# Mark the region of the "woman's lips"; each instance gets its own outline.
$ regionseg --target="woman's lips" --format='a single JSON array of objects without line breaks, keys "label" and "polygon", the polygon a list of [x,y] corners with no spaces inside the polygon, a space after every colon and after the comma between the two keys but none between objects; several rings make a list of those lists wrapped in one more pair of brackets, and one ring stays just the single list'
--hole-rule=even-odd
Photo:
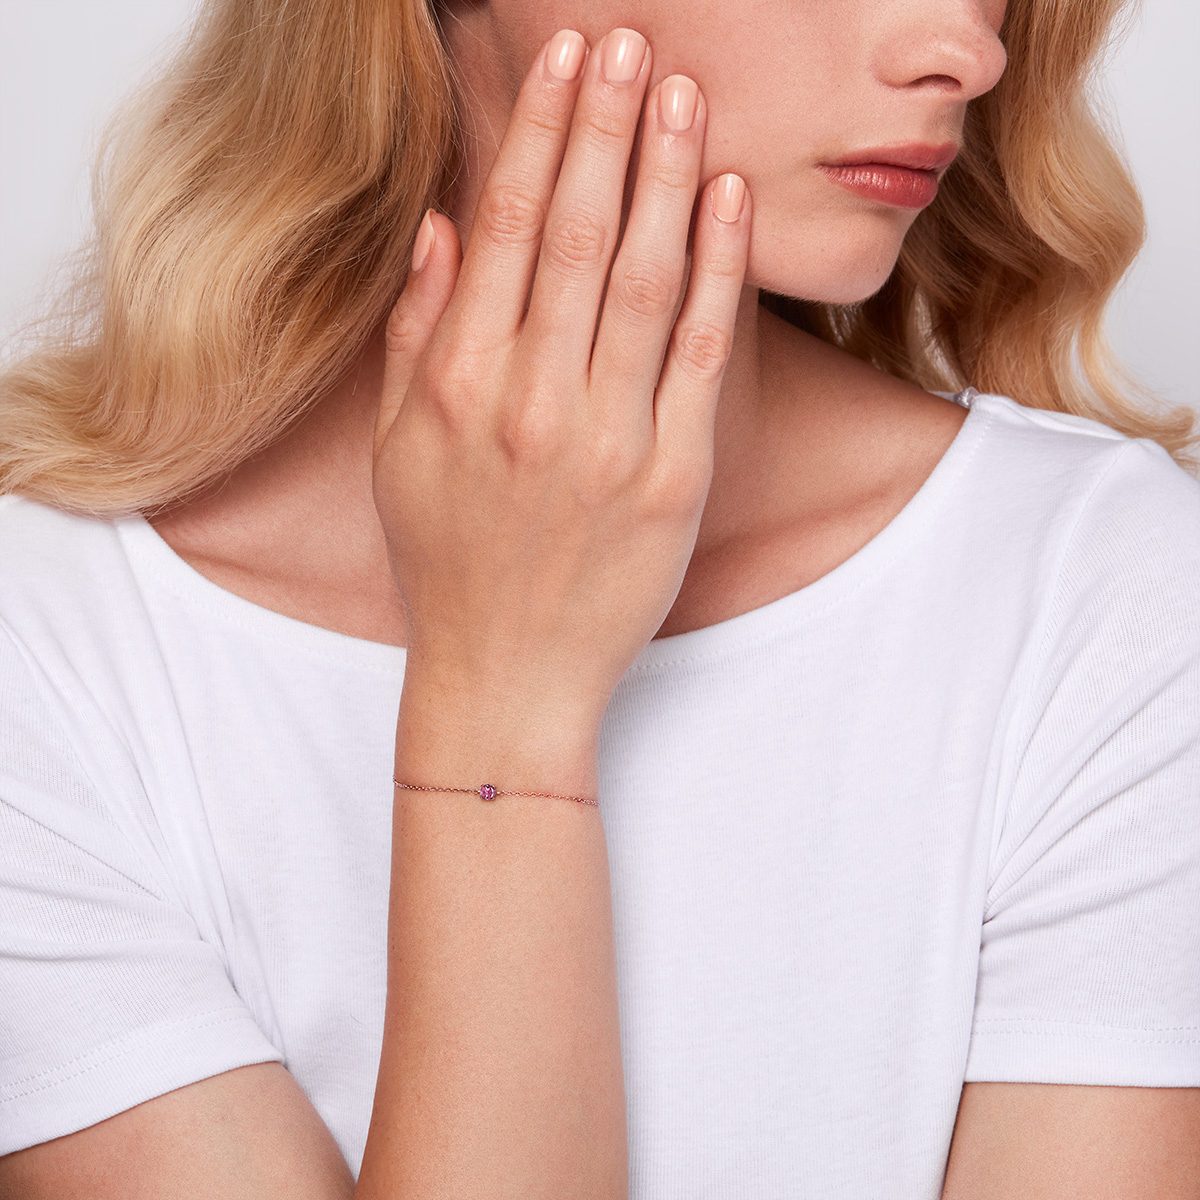
[{"label": "woman's lips", "polygon": [[938,188],[937,172],[930,170],[919,170],[883,163],[865,163],[843,166],[820,164],[820,169],[836,182],[852,191],[869,199],[908,208],[922,208],[931,203],[936,196]]}]

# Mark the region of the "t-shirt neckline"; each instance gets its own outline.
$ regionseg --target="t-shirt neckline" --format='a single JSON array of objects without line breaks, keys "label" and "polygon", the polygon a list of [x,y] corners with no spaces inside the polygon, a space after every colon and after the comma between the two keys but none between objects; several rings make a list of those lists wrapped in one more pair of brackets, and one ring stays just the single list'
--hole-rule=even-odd
[{"label": "t-shirt neckline", "polygon": [[[889,523],[847,559],[807,585],[747,611],[707,626],[650,640],[631,663],[629,673],[724,656],[782,630],[792,629],[846,598],[912,542],[935,513],[980,444],[991,415],[992,394],[965,389],[969,399],[966,416],[947,449],[915,493]],[[263,606],[217,584],[177,554],[139,511],[112,521],[131,559],[183,600],[268,639],[303,653],[392,674],[402,673],[407,648],[354,636],[310,623]],[[956,399],[965,393],[934,392],[948,399]]]}]

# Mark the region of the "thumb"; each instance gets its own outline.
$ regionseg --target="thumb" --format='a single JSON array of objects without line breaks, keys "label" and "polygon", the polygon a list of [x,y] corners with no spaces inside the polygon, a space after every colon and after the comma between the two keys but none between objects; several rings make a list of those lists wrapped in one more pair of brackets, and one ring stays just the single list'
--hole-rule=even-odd
[{"label": "thumb", "polygon": [[414,241],[410,270],[403,289],[388,317],[385,332],[385,354],[380,403],[375,426],[374,451],[376,459],[400,408],[413,376],[416,365],[448,303],[457,281],[462,255],[461,245],[455,225],[449,217],[428,208],[423,218]]}]

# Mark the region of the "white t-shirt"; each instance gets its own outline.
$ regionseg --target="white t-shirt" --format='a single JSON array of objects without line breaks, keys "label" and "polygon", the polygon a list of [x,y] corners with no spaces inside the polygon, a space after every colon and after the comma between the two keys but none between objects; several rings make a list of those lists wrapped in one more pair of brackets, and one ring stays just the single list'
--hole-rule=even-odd
[{"label": "white t-shirt", "polygon": [[[716,625],[650,641],[618,685],[601,728],[598,790],[611,867],[633,1200],[938,1199],[963,1081],[1200,1086],[1200,485],[1155,442],[985,392],[924,485],[890,524],[843,564],[804,588]],[[290,619],[227,591],[192,568],[139,515],[107,522],[8,495],[0,512],[0,1154],[66,1134],[187,1083],[254,1061],[284,1061],[329,1126],[355,1174],[362,1161],[382,1036],[394,733],[405,651]]]}]

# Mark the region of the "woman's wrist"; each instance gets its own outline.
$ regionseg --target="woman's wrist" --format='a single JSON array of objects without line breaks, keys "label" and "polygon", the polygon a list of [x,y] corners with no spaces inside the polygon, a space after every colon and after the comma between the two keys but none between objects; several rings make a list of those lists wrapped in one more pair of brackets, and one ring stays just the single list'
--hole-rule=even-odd
[{"label": "woman's wrist", "polygon": [[[471,675],[456,669],[408,663],[397,718],[395,773],[400,780],[421,784],[473,787],[489,782],[500,791],[536,791],[595,797],[600,714],[592,703],[532,685],[515,672],[509,677]],[[538,798],[518,797],[522,802],[539,803]]]},{"label": "woman's wrist", "polygon": [[[628,1157],[609,876],[604,828],[591,807],[558,798],[515,796],[489,801],[472,795],[396,789],[393,814],[386,1009],[374,1108],[355,1195],[363,1200],[410,1195],[449,1195],[466,1189],[478,1195],[587,1195],[621,1200],[627,1193]],[[597,722],[569,706],[550,703],[516,673],[480,680],[423,659],[408,663],[397,719],[395,775],[404,782],[472,788],[489,781],[499,789],[596,796]]]}]

